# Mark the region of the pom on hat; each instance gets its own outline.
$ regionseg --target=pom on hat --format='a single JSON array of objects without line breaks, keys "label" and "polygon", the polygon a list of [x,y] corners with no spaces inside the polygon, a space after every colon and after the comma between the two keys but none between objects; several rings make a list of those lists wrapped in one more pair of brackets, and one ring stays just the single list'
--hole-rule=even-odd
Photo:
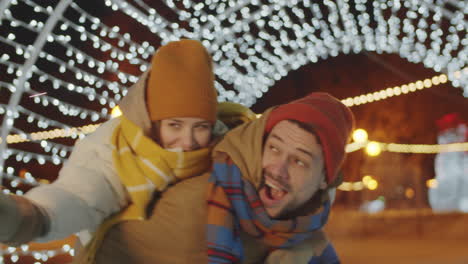
[{"label": "pom on hat", "polygon": [[198,41],[185,39],[183,40],[171,42],[166,45],[161,47],[153,56],[151,70],[147,81],[146,94],[147,105],[150,118],[153,121],[177,117],[196,117],[204,119],[214,123],[216,121],[217,101],[216,91],[214,87],[214,77],[211,58],[204,46]]},{"label": "pom on hat", "polygon": [[278,122],[285,120],[295,120],[311,126],[321,142],[325,162],[327,183],[333,183],[344,160],[345,154],[345,147],[349,139],[354,126],[354,118],[352,113],[348,107],[347,107],[337,99],[326,93],[317,92],[309,94],[305,97],[276,108],[270,113],[266,125],[265,130],[268,134]]}]

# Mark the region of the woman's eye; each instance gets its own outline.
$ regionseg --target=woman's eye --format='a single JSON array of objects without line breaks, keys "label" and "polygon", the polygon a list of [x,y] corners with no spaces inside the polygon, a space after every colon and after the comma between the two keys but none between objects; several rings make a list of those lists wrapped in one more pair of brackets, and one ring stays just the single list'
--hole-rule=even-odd
[{"label": "woman's eye", "polygon": [[182,126],[180,124],[176,123],[169,123],[169,126],[172,128],[179,128]]},{"label": "woman's eye", "polygon": [[306,168],[308,166],[307,163],[304,162],[304,161],[297,159],[295,161],[296,165],[300,166],[301,167]]},{"label": "woman's eye", "polygon": [[211,128],[211,126],[209,125],[200,125],[196,126],[196,128],[206,130],[210,130]]}]

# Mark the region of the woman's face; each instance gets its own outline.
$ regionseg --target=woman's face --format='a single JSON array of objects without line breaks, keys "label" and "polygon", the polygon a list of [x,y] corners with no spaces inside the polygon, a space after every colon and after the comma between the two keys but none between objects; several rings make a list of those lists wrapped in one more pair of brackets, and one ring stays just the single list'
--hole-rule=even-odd
[{"label": "woman's face", "polygon": [[179,117],[175,118],[164,119],[159,122],[159,135],[157,138],[158,143],[165,149],[180,149],[184,151],[191,151],[206,147],[209,145],[211,138],[212,130],[212,126],[211,122],[200,118],[192,117]]}]

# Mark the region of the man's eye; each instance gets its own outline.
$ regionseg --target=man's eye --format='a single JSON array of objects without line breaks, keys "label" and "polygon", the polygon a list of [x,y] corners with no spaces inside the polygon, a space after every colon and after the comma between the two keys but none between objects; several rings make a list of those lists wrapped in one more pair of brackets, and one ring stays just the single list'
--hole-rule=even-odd
[{"label": "man's eye", "polygon": [[196,126],[196,128],[206,130],[211,130],[211,126],[207,124],[204,124]]},{"label": "man's eye", "polygon": [[276,153],[280,151],[276,148],[276,147],[271,145],[270,147],[270,151],[271,150]]}]

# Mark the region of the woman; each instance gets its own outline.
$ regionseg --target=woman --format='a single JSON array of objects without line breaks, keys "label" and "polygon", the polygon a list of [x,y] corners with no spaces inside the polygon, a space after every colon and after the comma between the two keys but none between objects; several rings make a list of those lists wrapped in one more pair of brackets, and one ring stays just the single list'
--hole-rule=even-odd
[{"label": "woman", "polygon": [[150,72],[143,74],[119,105],[123,113],[121,117],[107,121],[92,134],[77,143],[68,161],[61,170],[58,178],[54,183],[34,188],[23,197],[11,195],[7,196],[0,194],[0,242],[15,245],[32,241],[48,241],[62,238],[83,230],[95,231],[92,241],[87,243],[80,262],[92,263],[106,233],[125,221],[132,220],[144,220],[148,218],[147,210],[152,208],[151,202],[156,194],[163,191],[171,184],[183,179],[199,175],[208,170],[211,164],[209,156],[217,136],[225,132],[226,128],[220,122],[216,122],[217,104],[211,58],[201,43],[194,40],[182,40],[169,43],[158,50],[153,57]]}]

